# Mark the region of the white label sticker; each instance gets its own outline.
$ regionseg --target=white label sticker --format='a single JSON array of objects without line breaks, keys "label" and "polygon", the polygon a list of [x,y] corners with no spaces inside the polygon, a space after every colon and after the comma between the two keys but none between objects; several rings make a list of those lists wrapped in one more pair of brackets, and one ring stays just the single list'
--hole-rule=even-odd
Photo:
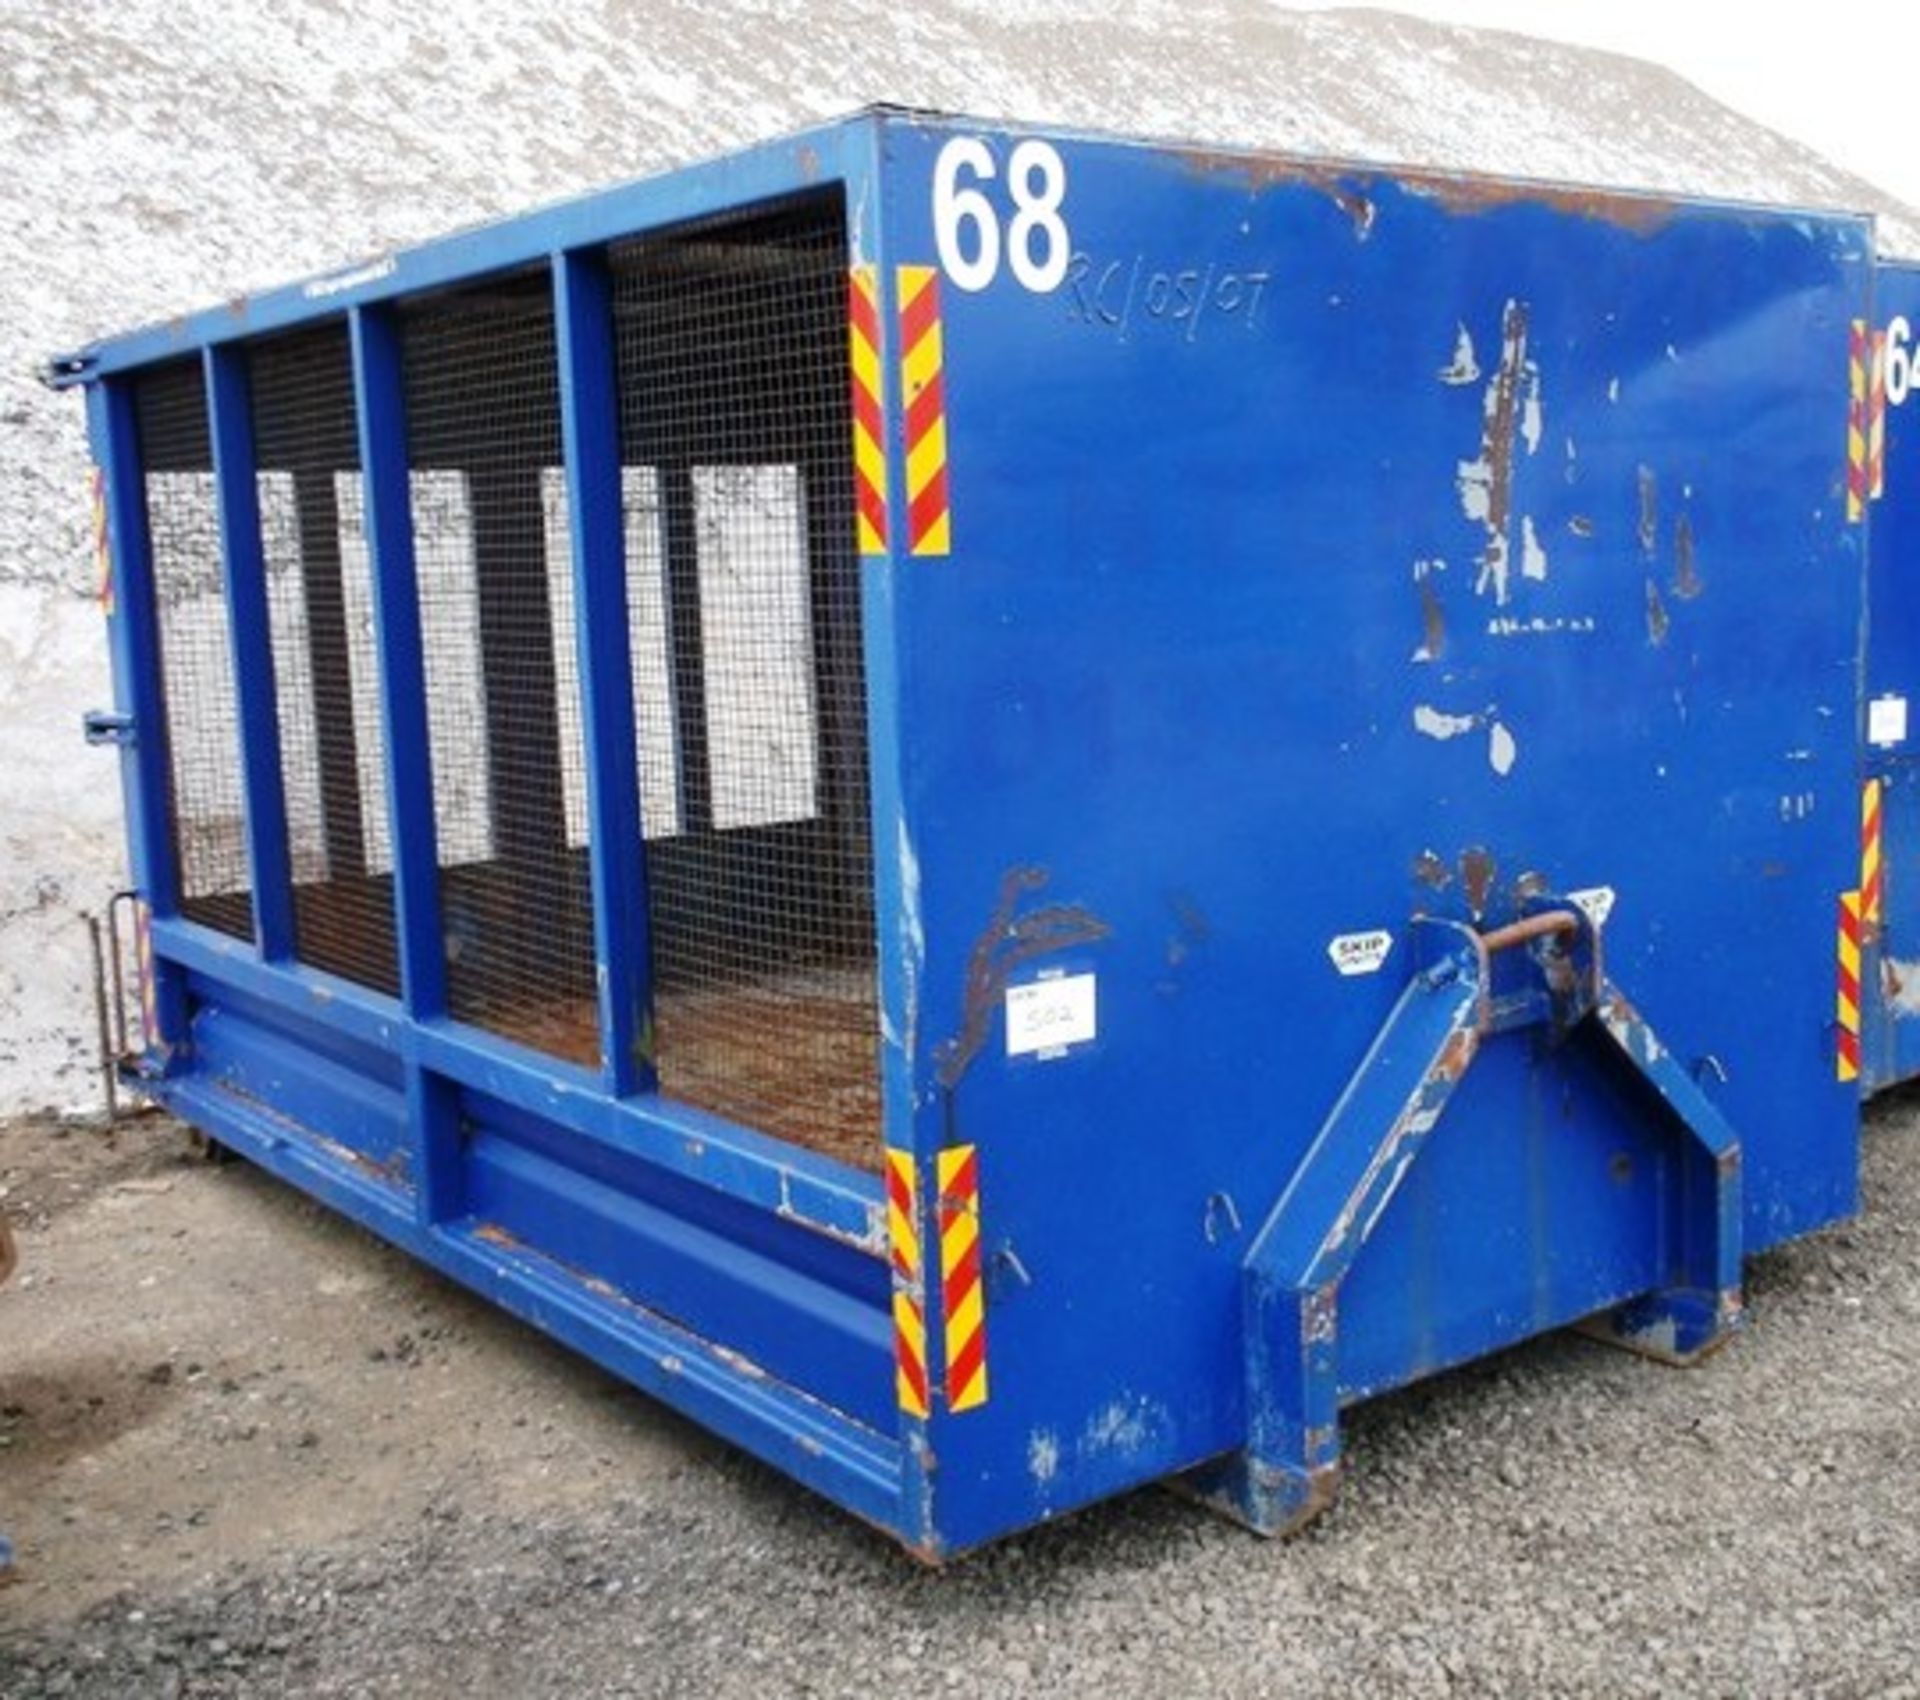
[{"label": "white label sticker", "polygon": [[1908,734],[1908,701],[1904,696],[1888,694],[1872,699],[1869,704],[1868,721],[1868,742],[1877,747],[1891,747],[1904,742]]},{"label": "white label sticker", "polygon": [[1382,929],[1336,936],[1328,945],[1328,954],[1338,972],[1344,976],[1371,974],[1381,969],[1392,947],[1394,935]]},{"label": "white label sticker", "polygon": [[1088,973],[1070,976],[1058,975],[1007,988],[1005,995],[1006,1043],[1008,1056],[1033,1055],[1045,1061],[1060,1056],[1071,1046],[1093,1041],[1097,1032],[1096,976]]},{"label": "white label sticker", "polygon": [[1595,928],[1603,928],[1609,918],[1616,899],[1615,889],[1607,886],[1572,891],[1566,894],[1567,900],[1581,909]]}]

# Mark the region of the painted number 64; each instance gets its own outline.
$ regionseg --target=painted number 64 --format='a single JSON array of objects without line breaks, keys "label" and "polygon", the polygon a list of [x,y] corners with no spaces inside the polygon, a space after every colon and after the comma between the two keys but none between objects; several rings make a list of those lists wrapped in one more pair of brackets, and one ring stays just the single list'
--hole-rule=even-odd
[{"label": "painted number 64", "polygon": [[1916,358],[1912,327],[1904,316],[1892,318],[1886,333],[1885,378],[1887,402],[1892,406],[1901,406],[1920,380],[1920,359]]},{"label": "painted number 64", "polygon": [[970,292],[986,289],[997,276],[1004,246],[1009,269],[1021,286],[1039,293],[1051,292],[1065,279],[1070,257],[1070,239],[1061,211],[1066,191],[1066,169],[1059,153],[1049,142],[1031,138],[1017,143],[1007,160],[1005,183],[1013,207],[1003,232],[999,210],[981,186],[994,180],[998,164],[988,145],[978,137],[955,137],[943,146],[933,172],[932,215],[940,266],[957,287]]}]

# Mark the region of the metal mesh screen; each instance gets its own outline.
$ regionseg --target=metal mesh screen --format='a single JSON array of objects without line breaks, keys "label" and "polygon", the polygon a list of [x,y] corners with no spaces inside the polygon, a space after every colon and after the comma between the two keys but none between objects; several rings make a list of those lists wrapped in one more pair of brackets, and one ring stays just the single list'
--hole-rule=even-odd
[{"label": "metal mesh screen", "polygon": [[[871,1166],[879,1161],[878,1036],[863,663],[853,519],[844,207],[838,191],[619,245],[612,253],[621,435],[627,482],[627,533],[655,982],[657,1062],[666,1093],[755,1127]],[[639,605],[665,588],[658,610]]]},{"label": "metal mesh screen", "polygon": [[204,381],[198,361],[183,361],[153,368],[136,379],[134,393],[157,614],[157,633],[169,752],[170,818],[181,888],[181,911],[186,917],[242,938],[252,938],[253,924],[237,709]]},{"label": "metal mesh screen", "polygon": [[564,541],[548,524],[549,492],[561,460],[557,364],[549,278],[545,270],[433,298],[408,311],[401,327],[413,517],[427,683],[449,998],[455,1016],[584,1064],[599,1059],[590,876],[582,838],[568,831],[568,797],[585,793],[577,700],[577,685],[571,596],[557,601],[552,587],[569,572]]},{"label": "metal mesh screen", "polygon": [[390,850],[369,560],[360,524],[361,490],[349,337],[344,322],[252,344],[249,359],[262,531],[293,888],[296,952],[298,959],[391,995],[399,993]]}]

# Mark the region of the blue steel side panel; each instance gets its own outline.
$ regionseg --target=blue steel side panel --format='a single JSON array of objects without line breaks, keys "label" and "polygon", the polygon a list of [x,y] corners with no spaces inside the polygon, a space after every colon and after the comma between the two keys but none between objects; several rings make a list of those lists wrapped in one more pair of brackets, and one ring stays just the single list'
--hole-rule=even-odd
[{"label": "blue steel side panel", "polygon": [[[983,135],[996,172],[981,188],[1004,240],[997,275],[979,290],[942,276],[953,552],[901,561],[898,613],[907,810],[925,939],[917,1046],[921,1148],[978,1147],[991,1397],[933,1422],[936,1526],[958,1547],[1242,1444],[1237,1274],[1246,1246],[1405,983],[1405,921],[1417,910],[1502,921],[1530,890],[1611,889],[1607,966],[1746,1144],[1745,1237],[1763,1247],[1854,1207],[1855,1098],[1834,1076],[1832,1037],[1835,897],[1857,874],[1855,715],[1864,548],[1844,509],[1847,331],[1868,300],[1865,223],[1321,170],[1058,137],[1071,264],[1051,292],[1023,288],[1004,249],[1046,239],[1008,194],[1013,136]],[[1492,1039],[1342,1294],[1347,1398],[1593,1311],[1658,1280],[1662,1208],[1682,1181],[1651,1130],[1652,1096],[1584,1040],[1556,1053],[1514,1033]],[[936,264],[935,163],[954,125],[901,122],[889,127],[888,262]],[[1002,993],[1052,972],[1096,976],[1097,1036],[1054,1057],[1008,1054]],[[1336,973],[1331,945],[1378,928],[1398,937],[1377,973]]]},{"label": "blue steel side panel", "polygon": [[[1920,265],[1882,263],[1876,277],[1874,320],[1896,364],[1885,415],[1884,490],[1869,510],[1870,550],[1867,686],[1868,701],[1894,699],[1908,720],[1904,736],[1866,742],[1866,772],[1883,786],[1882,818],[1883,920],[1863,963],[1863,1083],[1872,1092],[1920,1074],[1920,718],[1920,618],[1920,385],[1912,380],[1920,328]],[[1886,721],[1886,707],[1869,718]]]}]

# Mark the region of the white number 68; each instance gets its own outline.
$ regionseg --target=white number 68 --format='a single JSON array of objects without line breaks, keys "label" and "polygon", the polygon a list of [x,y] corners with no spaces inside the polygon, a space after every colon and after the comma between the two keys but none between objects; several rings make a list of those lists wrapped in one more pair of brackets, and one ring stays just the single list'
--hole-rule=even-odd
[{"label": "white number 68", "polygon": [[[997,210],[979,185],[993,181],[998,165],[988,145],[978,137],[956,137],[946,143],[936,161],[933,177],[933,222],[941,268],[959,288],[971,292],[988,288],[998,273],[1002,248],[1002,233]],[[1004,235],[1008,264],[1016,280],[1027,289],[1044,294],[1058,287],[1065,277],[1070,257],[1070,238],[1061,211],[1066,191],[1066,169],[1057,149],[1044,140],[1026,139],[1014,146],[1007,163],[1006,184],[1014,207]],[[963,186],[962,172],[972,180]]]},{"label": "white number 68", "polygon": [[1886,357],[1885,377],[1887,401],[1893,407],[1902,406],[1920,378],[1920,359],[1916,359],[1912,328],[1908,320],[1903,316],[1891,319],[1886,335]]}]

